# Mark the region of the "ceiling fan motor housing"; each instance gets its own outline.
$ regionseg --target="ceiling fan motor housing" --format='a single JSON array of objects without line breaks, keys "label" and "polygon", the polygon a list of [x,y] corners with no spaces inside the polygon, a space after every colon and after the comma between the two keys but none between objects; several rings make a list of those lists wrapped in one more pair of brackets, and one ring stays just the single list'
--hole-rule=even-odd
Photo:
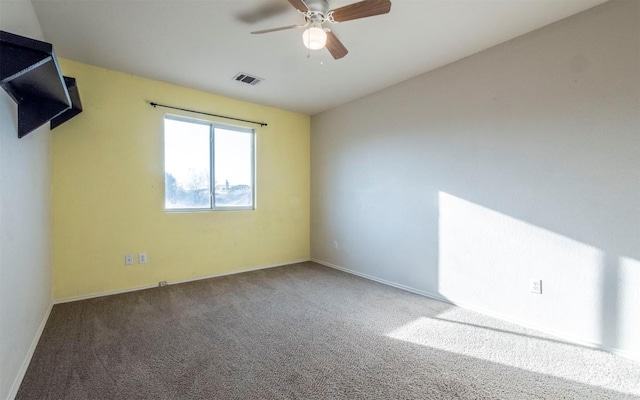
[{"label": "ceiling fan motor housing", "polygon": [[326,15],[329,10],[329,4],[327,0],[306,0],[304,1],[310,11],[320,13],[324,15]]},{"label": "ceiling fan motor housing", "polygon": [[305,3],[308,9],[308,11],[304,13],[305,19],[311,22],[321,25],[329,19],[328,12],[329,14],[329,4],[327,0],[306,0]]}]

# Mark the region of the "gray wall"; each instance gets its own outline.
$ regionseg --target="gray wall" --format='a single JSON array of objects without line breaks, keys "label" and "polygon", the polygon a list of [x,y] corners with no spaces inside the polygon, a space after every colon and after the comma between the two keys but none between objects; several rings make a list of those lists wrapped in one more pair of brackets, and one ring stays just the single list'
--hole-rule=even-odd
[{"label": "gray wall", "polygon": [[[50,147],[50,133],[47,125],[21,139],[17,139],[17,106],[4,91],[0,90],[0,393],[0,399],[12,397],[22,376],[40,328],[51,304],[51,267],[50,168],[51,164]],[[0,29],[41,40],[42,33],[30,0],[10,1],[0,1]]]},{"label": "gray wall", "polygon": [[[615,350],[640,360],[640,209],[640,1],[612,1],[585,12],[312,118],[312,258],[329,264],[494,315]],[[529,286],[531,279],[543,279],[543,295],[531,294]]]}]

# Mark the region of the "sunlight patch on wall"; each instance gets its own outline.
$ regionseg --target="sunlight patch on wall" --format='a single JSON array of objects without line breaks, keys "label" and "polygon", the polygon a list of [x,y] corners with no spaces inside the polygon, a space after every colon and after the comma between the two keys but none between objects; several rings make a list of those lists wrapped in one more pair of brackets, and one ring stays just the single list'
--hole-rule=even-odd
[{"label": "sunlight patch on wall", "polygon": [[640,361],[640,260],[628,257],[618,257],[618,272],[617,281],[615,285],[618,289],[617,297],[618,319],[619,320],[617,334],[619,343]]},{"label": "sunlight patch on wall", "polygon": [[[439,192],[439,268],[438,289],[440,294],[456,302],[468,304],[519,320],[597,342],[601,340],[601,311],[603,307],[603,297],[610,294],[603,292],[604,252],[600,249],[446,193]],[[542,294],[532,294],[531,285],[532,280],[542,280]]]}]

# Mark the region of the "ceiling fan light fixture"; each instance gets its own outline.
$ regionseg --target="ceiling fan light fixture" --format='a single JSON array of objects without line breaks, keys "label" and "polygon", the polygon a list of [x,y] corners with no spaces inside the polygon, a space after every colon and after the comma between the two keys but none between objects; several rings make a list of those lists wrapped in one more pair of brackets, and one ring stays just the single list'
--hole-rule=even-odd
[{"label": "ceiling fan light fixture", "polygon": [[303,31],[303,42],[306,48],[313,50],[318,50],[324,48],[326,44],[327,38],[327,33],[320,27],[313,26]]}]

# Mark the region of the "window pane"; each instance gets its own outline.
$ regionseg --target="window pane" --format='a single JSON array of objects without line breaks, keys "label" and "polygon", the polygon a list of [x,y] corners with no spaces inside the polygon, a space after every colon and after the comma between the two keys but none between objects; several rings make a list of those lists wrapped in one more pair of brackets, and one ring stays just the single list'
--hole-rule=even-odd
[{"label": "window pane", "polygon": [[215,185],[215,207],[253,207],[253,133],[236,131],[216,128],[214,137]]},{"label": "window pane", "polygon": [[165,209],[211,208],[210,172],[210,125],[187,122],[165,118]]}]

